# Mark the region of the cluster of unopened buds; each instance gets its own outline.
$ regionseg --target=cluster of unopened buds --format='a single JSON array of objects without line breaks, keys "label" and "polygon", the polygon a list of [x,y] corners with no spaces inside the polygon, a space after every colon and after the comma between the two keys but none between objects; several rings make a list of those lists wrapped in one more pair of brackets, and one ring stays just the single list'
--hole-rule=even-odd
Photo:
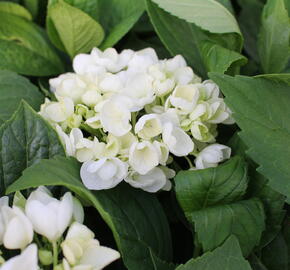
[{"label": "cluster of unopened buds", "polygon": [[[46,187],[39,187],[37,190],[32,192],[27,200],[18,192],[14,197],[13,206],[9,207],[8,197],[4,197],[0,198],[0,242],[1,246],[0,267],[1,270],[37,270],[41,269],[66,270],[98,270],[102,269],[109,264],[120,257],[120,253],[112,249],[100,245],[99,241],[94,238],[94,233],[87,227],[83,224],[84,216],[84,212],[82,206],[79,201],[68,192],[59,200],[53,197]],[[7,251],[21,250],[21,253],[11,258],[6,258]],[[66,237],[63,235],[67,229]]]},{"label": "cluster of unopened buds", "polygon": [[[183,57],[179,55],[171,59],[159,60],[154,50],[149,48],[140,51],[124,50],[120,53],[111,47],[103,52],[95,47],[90,54],[81,54],[76,56],[73,61],[74,73],[67,73],[50,80],[50,87],[55,96],[55,101],[47,99],[41,108],[40,114],[50,122],[56,129],[65,146],[67,155],[76,157],[78,161],[82,162],[81,175],[82,180],[87,188],[96,190],[113,188],[124,180],[132,186],[150,192],[155,192],[162,189],[168,191],[171,187],[170,179],[174,177],[175,171],[170,168],[170,164],[173,160],[174,156],[186,158],[189,162],[191,169],[200,169],[217,166],[221,162],[230,157],[231,151],[229,147],[216,143],[217,129],[217,124],[232,124],[231,112],[225,104],[217,85],[211,81],[202,81],[187,65]],[[193,156],[195,167],[191,161]]]}]

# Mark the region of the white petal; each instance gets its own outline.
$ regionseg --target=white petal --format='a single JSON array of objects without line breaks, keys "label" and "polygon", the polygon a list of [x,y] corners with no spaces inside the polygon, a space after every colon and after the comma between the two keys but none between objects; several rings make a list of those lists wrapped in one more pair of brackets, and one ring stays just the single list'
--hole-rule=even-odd
[{"label": "white petal", "polygon": [[148,172],[147,174],[143,175],[136,173],[134,173],[128,176],[125,180],[128,183],[132,186],[136,188],[140,188],[144,190],[145,191],[153,193],[158,191],[163,188],[166,184],[166,177],[163,171],[159,168],[155,167],[155,168]]}]

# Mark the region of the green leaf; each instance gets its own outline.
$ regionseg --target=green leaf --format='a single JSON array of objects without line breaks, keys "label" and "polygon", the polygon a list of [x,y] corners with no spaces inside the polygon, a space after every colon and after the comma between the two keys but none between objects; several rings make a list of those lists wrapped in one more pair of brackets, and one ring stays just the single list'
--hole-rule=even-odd
[{"label": "green leaf", "polygon": [[218,2],[228,9],[232,14],[234,14],[234,10],[232,5],[231,0],[215,0]]},{"label": "green leaf", "polygon": [[[80,9],[89,15],[101,24],[104,29],[106,34],[105,38],[100,46],[101,49],[105,49],[113,46],[129,31],[138,20],[141,16],[145,9],[144,1],[126,0],[118,1],[120,0],[64,0],[69,4]],[[51,0],[51,2],[55,2],[57,0]]]},{"label": "green leaf", "polygon": [[8,69],[25,75],[40,76],[47,76],[61,73],[64,71],[62,62],[61,61],[48,41],[44,32],[40,27],[18,16],[0,12],[1,21],[0,28],[0,69]]},{"label": "green leaf", "polygon": [[138,269],[143,270],[156,269],[155,265],[155,261],[152,257],[152,251],[160,260],[170,260],[171,256],[171,238],[168,224],[163,211],[154,194],[151,194],[132,188],[125,184],[119,186],[111,190],[92,192],[85,188],[82,183],[79,175],[80,165],[75,159],[71,159],[60,157],[48,160],[43,160],[39,163],[25,170],[22,177],[16,181],[13,185],[8,188],[7,193],[38,186],[40,185],[65,186],[87,201],[89,200],[93,205],[97,209],[112,231],[119,249],[122,254],[123,261],[129,270],[134,270]]},{"label": "green leaf", "polygon": [[262,250],[261,255],[261,259],[263,263],[267,268],[269,270],[288,270],[288,248],[284,238],[282,234],[281,233],[277,235],[277,236],[271,243]]},{"label": "green leaf", "polygon": [[259,166],[258,171],[268,179],[270,187],[288,197],[288,202],[290,197],[290,169],[289,165],[290,157],[290,127],[289,123],[290,107],[290,93],[288,84],[267,79],[240,76],[232,77],[220,74],[212,74],[210,76],[219,86],[226,97],[225,101],[234,113],[234,117],[241,130],[240,136],[249,148],[247,153]]},{"label": "green leaf", "polygon": [[272,80],[279,83],[280,82],[288,84],[290,87],[290,73],[284,73],[280,74],[263,74],[255,76],[257,78],[263,78],[267,79]]},{"label": "green leaf", "polygon": [[251,266],[253,270],[268,270],[263,264],[260,259],[261,258],[259,258],[254,254],[253,254],[247,259],[249,259]]},{"label": "green leaf", "polygon": [[244,256],[248,256],[251,251],[259,244],[263,230],[265,229],[264,214],[263,206],[260,200],[256,199],[249,200],[246,200],[224,205],[220,205],[214,206],[193,212],[188,218],[188,220],[195,224],[195,230],[197,233],[197,239],[202,245],[204,251],[212,250],[224,242],[227,237],[232,234],[236,236],[240,243]]},{"label": "green leaf", "polygon": [[284,70],[288,62],[290,55],[289,38],[290,40],[290,22],[288,14],[284,4],[284,0],[268,0],[264,8],[262,15],[262,24],[259,36],[258,43],[258,47],[259,55],[263,71],[266,73],[278,73]]},{"label": "green leaf", "polygon": [[[247,58],[242,55],[234,51],[225,48],[219,45],[208,41],[201,43],[201,53],[204,64],[208,72],[219,72],[224,73],[228,71],[233,65],[238,67],[243,65],[247,63]],[[234,74],[238,71],[234,71],[233,74]]]},{"label": "green leaf", "polygon": [[44,98],[42,94],[38,90],[36,86],[29,82],[29,80],[21,76],[20,76],[13,72],[4,70],[0,70],[0,126],[4,122],[9,119],[18,107],[21,101],[24,100],[30,104],[35,110],[39,110],[40,106],[43,102]]},{"label": "green leaf", "polygon": [[240,248],[239,243],[235,236],[230,236],[221,247],[216,248],[213,252],[207,252],[202,256],[196,259],[193,259],[189,261],[184,265],[177,267],[176,270],[218,270],[252,270],[249,264],[243,257]]},{"label": "green leaf", "polygon": [[104,32],[100,24],[88,15],[79,9],[69,5],[63,1],[59,1],[49,6],[48,13],[48,21],[47,25],[48,29],[48,33],[53,43],[60,49],[66,48],[65,49],[72,59],[76,54],[89,52],[93,47],[97,47],[102,41],[104,37]]},{"label": "green leaf", "polygon": [[41,159],[50,158],[60,154],[64,155],[64,151],[57,134],[51,126],[47,123],[26,103],[22,102],[18,109],[11,119],[3,124],[0,129],[0,165],[1,163],[0,172],[0,186],[2,195],[5,191],[5,189],[21,176],[22,171],[26,168],[34,164],[38,163]]},{"label": "green leaf", "polygon": [[[236,39],[236,34],[227,34],[223,35],[217,34],[213,34],[203,31],[193,23],[189,23],[183,20],[171,15],[160,8],[150,0],[147,0],[147,10],[151,21],[158,35],[168,50],[173,55],[180,54],[184,56],[187,61],[193,68],[195,72],[203,77],[207,77],[208,68],[222,72],[226,70],[232,70],[231,66],[237,66],[243,64],[243,61],[237,61],[237,55],[232,53],[232,50],[239,50],[240,46],[240,41]],[[222,59],[224,64],[220,65],[216,63],[215,59]],[[207,58],[213,56],[209,53],[215,54],[215,58],[212,60]],[[207,44],[207,46],[202,49],[202,44]],[[217,46],[218,45],[222,46],[224,49]]]},{"label": "green leaf", "polygon": [[31,13],[34,19],[37,15],[39,10],[39,0],[23,0],[24,4],[26,7]]},{"label": "green leaf", "polygon": [[181,0],[177,1],[173,0],[151,0],[160,6],[160,7],[173,15],[185,20],[190,23],[193,23],[203,29],[208,31],[212,33],[236,33],[240,35],[240,30],[234,16],[221,4],[214,0]]},{"label": "green leaf", "polygon": [[283,209],[285,202],[285,197],[279,193],[275,191],[268,186],[268,180],[264,178],[261,174],[257,173],[253,167],[254,171],[252,173],[251,171],[250,191],[249,195],[259,197],[263,203],[266,216],[266,228],[262,235],[262,238],[259,247],[263,247],[270,243],[277,235],[281,229],[281,224],[283,220],[285,215],[285,211]]},{"label": "green leaf", "polygon": [[21,17],[28,20],[32,20],[32,17],[28,10],[26,9],[22,6],[18,4],[10,2],[2,1],[4,2],[0,2],[0,12],[8,13],[14,15]]},{"label": "green leaf", "polygon": [[212,250],[220,245],[233,233],[239,240],[243,253],[247,256],[255,246],[259,244],[262,232],[265,226],[264,221],[264,212],[262,204],[259,200],[255,199],[240,201],[246,191],[248,182],[247,173],[247,166],[244,160],[239,157],[235,157],[227,162],[215,168],[210,168],[202,170],[188,171],[182,171],[175,177],[177,199],[188,220],[194,227],[197,234],[197,240],[202,246],[204,251]]},{"label": "green leaf", "polygon": [[[115,0],[99,0],[100,6],[99,8],[98,19],[104,28],[106,33],[106,37],[104,41],[100,47],[103,49],[110,47],[114,45],[129,31],[142,15],[145,9],[144,1],[128,0],[121,0],[123,1]],[[102,15],[106,12],[106,16]]]},{"label": "green leaf", "polygon": [[178,201],[187,217],[191,216],[193,211],[201,210],[216,205],[226,204],[235,201],[240,200],[245,193],[247,188],[248,179],[247,172],[247,165],[243,158],[236,156],[225,163],[215,168],[210,168],[201,170],[187,171],[180,171],[175,178],[175,188]]},{"label": "green leaf", "polygon": [[238,20],[244,39],[244,46],[246,51],[249,55],[255,62],[259,63],[259,58],[257,45],[258,35],[260,29],[261,21],[261,16],[263,8],[263,4],[258,0],[238,0],[241,10],[238,16]]}]

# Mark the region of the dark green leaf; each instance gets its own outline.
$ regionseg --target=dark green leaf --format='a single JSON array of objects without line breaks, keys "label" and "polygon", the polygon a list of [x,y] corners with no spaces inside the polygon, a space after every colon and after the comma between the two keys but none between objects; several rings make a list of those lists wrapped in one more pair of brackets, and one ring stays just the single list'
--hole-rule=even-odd
[{"label": "dark green leaf", "polygon": [[85,188],[82,183],[79,176],[80,164],[74,159],[70,159],[58,157],[54,159],[44,160],[23,172],[23,176],[11,186],[7,190],[8,193],[41,185],[65,186],[73,191],[87,201],[89,200],[96,208],[111,229],[113,233],[124,262],[128,269],[133,270],[139,269],[142,270],[156,269],[155,265],[155,261],[152,257],[152,251],[160,260],[170,260],[171,256],[171,239],[168,224],[164,213],[155,196],[151,194],[132,188],[125,184],[119,186],[113,189],[104,191],[92,192]]},{"label": "dark green leaf", "polygon": [[50,5],[49,5],[47,22],[48,32],[50,38],[55,45],[60,49],[66,48],[65,49],[72,59],[76,54],[85,53],[89,51],[94,47],[97,47],[102,41],[104,37],[104,33],[102,27],[92,18],[84,12],[79,9],[72,6],[62,1],[58,1]]},{"label": "dark green leaf", "polygon": [[20,76],[13,72],[4,70],[0,70],[0,125],[9,119],[18,107],[21,101],[24,100],[30,104],[35,110],[39,110],[40,106],[43,102],[44,98],[42,94],[39,92],[37,87],[31,83],[24,77]]},{"label": "dark green leaf", "polygon": [[210,77],[218,84],[225,95],[227,103],[234,113],[234,117],[242,131],[240,135],[249,149],[247,153],[254,161],[260,165],[258,171],[264,175],[269,181],[269,185],[275,190],[290,198],[290,169],[289,165],[290,155],[290,127],[289,123],[290,107],[290,96],[289,85],[282,82],[277,82],[262,78],[253,78],[241,76],[232,77],[220,74],[210,74]]},{"label": "dark green leaf", "polygon": [[24,4],[26,7],[30,12],[34,18],[37,16],[39,9],[39,1],[41,0],[24,0]]},{"label": "dark green leaf", "polygon": [[0,177],[1,193],[3,194],[6,188],[21,176],[22,171],[26,168],[34,164],[38,163],[41,159],[50,158],[60,154],[64,155],[64,151],[57,134],[50,125],[43,120],[31,107],[24,102],[22,102],[19,108],[9,121],[2,125],[0,129],[0,165],[1,163],[0,172]]},{"label": "dark green leaf", "polygon": [[264,221],[264,213],[262,204],[259,200],[255,199],[240,201],[246,191],[248,182],[247,171],[247,166],[244,160],[240,157],[236,157],[223,164],[215,168],[210,168],[202,170],[188,171],[182,171],[175,177],[177,199],[185,214],[188,220],[194,227],[197,234],[198,241],[202,246],[204,251],[212,250],[220,245],[233,233],[238,238],[244,254],[248,255],[255,246],[259,244],[262,232],[265,226]]},{"label": "dark green leaf", "polygon": [[188,216],[188,220],[195,224],[195,231],[197,232],[198,240],[202,245],[204,251],[212,250],[224,242],[227,237],[232,234],[237,237],[244,255],[247,256],[260,241],[262,233],[265,229],[264,214],[263,206],[260,200],[256,199],[249,200],[246,200],[224,205],[220,205],[214,206],[197,211]]},{"label": "dark green leaf", "polygon": [[263,264],[260,259],[261,258],[259,258],[254,254],[253,254],[247,259],[249,259],[251,266],[253,270],[268,270]]},{"label": "dark green leaf", "polygon": [[290,55],[290,49],[289,45],[290,35],[290,22],[288,14],[284,4],[284,0],[268,0],[264,8],[262,15],[262,25],[259,36],[258,45],[259,56],[264,73],[278,73],[284,70],[288,62]]},{"label": "dark green leaf", "polygon": [[260,174],[256,172],[254,168],[252,169],[255,171],[251,172],[250,192],[250,196],[255,196],[261,199],[263,203],[266,216],[266,229],[263,233],[261,241],[259,247],[264,247],[276,237],[278,233],[281,229],[281,224],[285,215],[285,211],[283,209],[285,202],[285,197],[279,193],[275,191],[268,186],[268,181]]},{"label": "dark green leaf", "polygon": [[[110,47],[114,45],[129,31],[142,15],[145,9],[144,1],[140,0],[139,1],[133,0],[121,0],[123,1],[115,0],[99,0],[99,8],[98,19],[104,28],[106,33],[106,37],[104,41],[101,45],[101,48],[104,49]],[[104,12],[106,14],[104,17]]]},{"label": "dark green leaf", "polygon": [[242,32],[244,37],[244,42],[245,42],[244,46],[246,51],[255,61],[255,62],[259,62],[259,59],[257,45],[258,35],[261,23],[261,17],[263,5],[259,0],[238,0],[241,10],[238,17],[238,21]]},{"label": "dark green leaf", "polygon": [[47,76],[63,72],[63,64],[49,43],[43,30],[36,25],[18,16],[0,12],[1,21],[0,28],[0,69],[8,69],[25,75],[42,76]]},{"label": "dark green leaf", "polygon": [[277,235],[277,236],[271,243],[262,250],[261,255],[261,259],[263,263],[267,268],[269,270],[288,270],[288,248],[282,234],[281,233]]},{"label": "dark green leaf", "polygon": [[241,199],[245,192],[246,192],[248,180],[247,173],[247,166],[244,160],[240,157],[236,156],[225,163],[215,168],[211,168],[200,170],[186,171],[182,171],[178,173],[175,179],[176,188],[175,186],[177,198],[186,216],[190,216],[192,212],[204,209],[211,206],[220,205],[230,203]]},{"label": "dark green leaf", "polygon": [[251,270],[249,263],[243,258],[238,241],[235,236],[230,236],[221,247],[216,248],[213,252],[209,252],[200,257],[196,259],[193,259],[189,261],[184,265],[177,267],[176,270]]}]

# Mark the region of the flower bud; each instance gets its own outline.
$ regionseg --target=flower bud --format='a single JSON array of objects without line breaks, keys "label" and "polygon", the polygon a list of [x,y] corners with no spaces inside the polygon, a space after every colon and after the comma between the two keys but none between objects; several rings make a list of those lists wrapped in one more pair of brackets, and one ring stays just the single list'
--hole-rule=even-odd
[{"label": "flower bud", "polygon": [[38,251],[39,261],[40,259],[41,264],[46,265],[51,265],[53,262],[53,256],[52,252],[48,250],[43,250],[43,249]]}]

